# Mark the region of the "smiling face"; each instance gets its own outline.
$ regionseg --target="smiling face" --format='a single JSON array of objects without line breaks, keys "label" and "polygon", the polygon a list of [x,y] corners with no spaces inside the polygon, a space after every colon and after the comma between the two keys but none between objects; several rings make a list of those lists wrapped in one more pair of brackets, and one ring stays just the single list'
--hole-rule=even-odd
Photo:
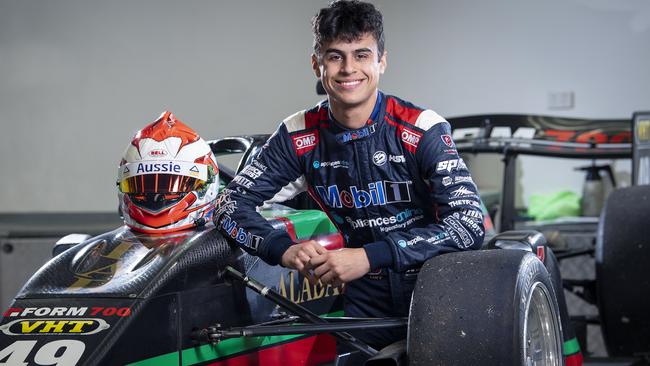
[{"label": "smiling face", "polygon": [[344,111],[354,109],[368,110],[369,115],[375,103],[380,75],[384,72],[386,65],[386,54],[378,55],[378,49],[377,42],[371,34],[366,33],[354,41],[334,40],[322,45],[319,55],[312,55],[312,66],[317,77],[321,79],[323,86],[329,97],[330,106],[333,111]]}]

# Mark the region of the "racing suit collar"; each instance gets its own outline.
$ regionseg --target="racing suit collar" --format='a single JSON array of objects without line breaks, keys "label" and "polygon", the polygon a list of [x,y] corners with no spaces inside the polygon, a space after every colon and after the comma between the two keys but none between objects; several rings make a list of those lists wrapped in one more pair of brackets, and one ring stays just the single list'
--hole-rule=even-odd
[{"label": "racing suit collar", "polygon": [[334,117],[328,108],[328,117],[332,122],[331,126],[336,135],[336,139],[338,143],[343,144],[366,138],[373,134],[379,126],[379,123],[383,120],[385,111],[385,99],[384,94],[380,91],[378,91],[375,105],[370,117],[365,126],[358,129],[349,129],[341,125]]}]

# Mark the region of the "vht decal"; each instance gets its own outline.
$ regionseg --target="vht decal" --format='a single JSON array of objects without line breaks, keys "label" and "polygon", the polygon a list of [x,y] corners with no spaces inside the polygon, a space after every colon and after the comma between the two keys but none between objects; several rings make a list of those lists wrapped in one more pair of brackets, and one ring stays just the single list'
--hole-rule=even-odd
[{"label": "vht decal", "polygon": [[83,355],[85,348],[85,344],[78,340],[66,339],[62,339],[47,343],[37,348],[32,360],[29,357],[38,342],[34,340],[22,340],[16,341],[0,351],[0,366],[32,365],[35,364],[39,365],[70,366],[77,365]]},{"label": "vht decal", "polygon": [[101,319],[93,318],[70,319],[54,318],[46,318],[44,319],[19,319],[0,326],[0,331],[6,335],[14,336],[27,335],[60,335],[64,334],[79,335],[89,335],[94,334],[109,328],[110,326],[107,322]]}]

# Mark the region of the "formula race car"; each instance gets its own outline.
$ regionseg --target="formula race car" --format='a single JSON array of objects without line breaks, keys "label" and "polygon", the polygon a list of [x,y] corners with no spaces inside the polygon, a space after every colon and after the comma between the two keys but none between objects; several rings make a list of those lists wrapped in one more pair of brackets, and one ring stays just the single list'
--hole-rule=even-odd
[{"label": "formula race car", "polygon": [[[364,319],[343,317],[343,287],[333,287],[307,281],[295,271],[269,265],[241,250],[209,224],[199,228],[159,236],[145,235],[124,227],[96,236],[73,234],[62,238],[53,248],[53,257],[22,288],[0,322],[0,365],[350,365],[434,365],[563,365],[563,356],[572,351],[563,342],[559,307],[546,256],[545,237],[532,230],[504,232],[486,241],[485,250],[446,254],[427,261],[418,274],[409,318]],[[343,238],[323,212],[311,209],[307,198],[298,198],[284,206],[276,206],[262,213],[274,226],[286,229],[297,241],[314,239],[331,250],[343,247]],[[257,153],[268,136],[230,137],[209,142],[214,154],[244,153],[238,167],[230,170],[222,163],[220,177],[225,184]],[[360,341],[357,336],[368,329],[408,327],[408,338],[379,351]],[[233,229],[232,240],[247,240]],[[638,344],[647,344],[648,336]]]},{"label": "formula race car", "polygon": [[[491,214],[496,218],[497,231],[518,230],[535,230],[544,234],[559,261],[572,320],[576,326],[579,340],[586,355],[603,356],[633,360],[639,364],[646,364],[650,358],[650,290],[650,254],[648,217],[650,217],[650,185],[648,170],[650,166],[650,112],[636,112],[631,119],[607,120],[594,120],[524,115],[480,115],[450,119],[459,153],[468,161],[482,157],[481,164],[489,164],[490,157],[499,159],[503,165],[502,187],[498,199],[491,204],[483,197]],[[519,182],[518,159],[522,156],[542,157],[557,162],[563,159],[581,159],[585,161],[625,159],[632,160],[632,186],[614,190],[609,196],[600,214],[593,217],[563,217],[552,220],[535,221],[515,203]],[[553,185],[553,177],[569,173],[556,169],[544,180],[544,184]],[[600,178],[592,174],[587,176],[587,181]],[[583,204],[588,200],[595,198],[582,196]]]}]

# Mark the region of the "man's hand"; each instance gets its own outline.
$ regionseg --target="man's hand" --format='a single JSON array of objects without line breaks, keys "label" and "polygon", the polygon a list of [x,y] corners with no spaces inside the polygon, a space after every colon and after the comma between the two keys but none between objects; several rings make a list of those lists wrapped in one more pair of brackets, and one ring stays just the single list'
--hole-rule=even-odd
[{"label": "man's hand", "polygon": [[281,260],[281,264],[285,267],[298,270],[306,278],[313,284],[317,282],[312,272],[313,267],[310,263],[310,260],[320,255],[326,254],[328,251],[314,240],[310,240],[302,243],[295,244],[289,247],[282,256]]},{"label": "man's hand", "polygon": [[310,264],[314,270],[316,277],[320,279],[323,284],[329,284],[336,286],[360,278],[370,271],[370,264],[366,253],[363,248],[346,248],[333,251],[327,251],[310,259]]}]

